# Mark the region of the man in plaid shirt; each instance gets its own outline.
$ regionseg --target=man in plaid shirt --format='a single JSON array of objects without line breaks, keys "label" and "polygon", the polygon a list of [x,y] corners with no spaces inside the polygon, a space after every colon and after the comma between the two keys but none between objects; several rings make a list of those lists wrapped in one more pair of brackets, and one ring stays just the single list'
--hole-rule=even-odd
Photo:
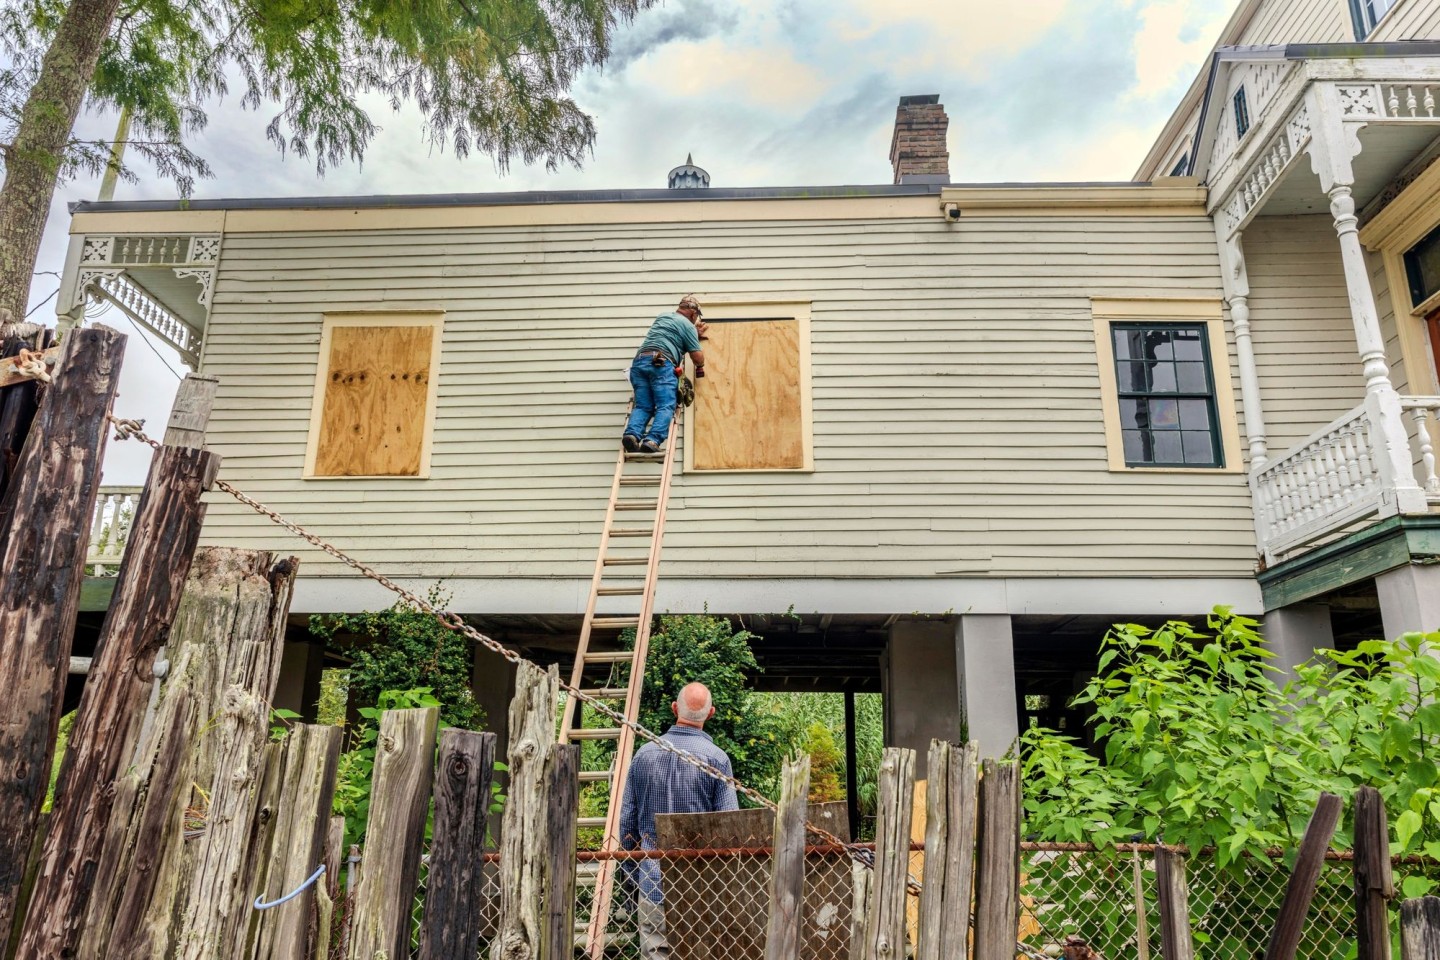
[{"label": "man in plaid shirt", "polygon": [[[619,829],[623,849],[656,849],[655,815],[665,813],[700,813],[738,810],[735,788],[690,765],[651,742],[636,751],[626,780]],[[710,691],[704,684],[694,682],[685,686],[671,706],[677,721],[661,738],[682,751],[696,756],[727,775],[732,775],[731,760],[702,729],[715,712]],[[665,960],[670,954],[666,939],[659,864],[654,860],[639,861],[634,877],[638,885],[638,915],[642,960]]]}]

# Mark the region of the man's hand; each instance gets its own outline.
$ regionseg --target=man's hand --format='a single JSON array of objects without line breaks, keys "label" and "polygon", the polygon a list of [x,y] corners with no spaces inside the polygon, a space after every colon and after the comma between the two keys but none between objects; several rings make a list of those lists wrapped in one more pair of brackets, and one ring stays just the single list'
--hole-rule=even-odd
[{"label": "man's hand", "polygon": [[695,374],[695,379],[703,378],[705,375],[705,371],[703,367],[701,367],[696,369]]},{"label": "man's hand", "polygon": [[701,319],[696,320],[696,327],[699,340],[704,340],[708,339],[707,335],[708,331],[708,323]]}]

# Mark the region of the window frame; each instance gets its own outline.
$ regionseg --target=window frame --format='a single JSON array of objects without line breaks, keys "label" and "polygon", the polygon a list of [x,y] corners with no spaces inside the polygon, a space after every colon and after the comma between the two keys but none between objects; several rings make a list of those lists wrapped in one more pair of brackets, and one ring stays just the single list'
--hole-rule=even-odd
[{"label": "window frame", "polygon": [[[812,301],[788,299],[782,300],[716,296],[700,296],[706,321],[729,321],[764,318],[796,320],[798,328],[798,370],[800,393],[801,436],[803,452],[802,466],[793,468],[696,468],[695,463],[695,444],[691,442],[695,419],[692,408],[684,417],[680,432],[683,445],[682,470],[697,476],[740,474],[797,474],[814,472],[813,404],[811,358],[811,313]],[[702,353],[706,345],[701,342]]]},{"label": "window frame", "polygon": [[1245,86],[1242,82],[1232,95],[1232,111],[1235,123],[1237,136],[1237,142],[1242,141],[1253,127]]},{"label": "window frame", "polygon": [[[1147,298],[1143,299],[1092,298],[1091,304],[1109,472],[1129,474],[1174,473],[1213,475],[1236,474],[1244,472],[1244,455],[1240,441],[1231,362],[1223,312],[1223,302],[1218,299]],[[1128,464],[1125,457],[1120,409],[1120,396],[1111,329],[1118,324],[1189,325],[1203,328],[1213,400],[1213,421],[1219,466],[1202,466]]]},{"label": "window frame", "polygon": [[[429,479],[438,401],[439,378],[445,315],[444,310],[374,311],[328,312],[323,315],[307,438],[302,479],[328,481],[378,480],[412,481]],[[412,475],[390,474],[356,474],[350,475],[316,474],[315,469],[319,451],[325,399],[325,386],[328,381],[333,331],[338,327],[412,327],[429,326],[433,328],[425,420],[422,429],[418,471]]]},{"label": "window frame", "polygon": [[[1201,350],[1204,367],[1204,384],[1201,390],[1181,390],[1178,381],[1174,390],[1164,391],[1125,389],[1117,382],[1117,399],[1122,406],[1122,418],[1124,401],[1128,399],[1146,403],[1153,399],[1200,400],[1206,404],[1207,422],[1206,432],[1209,436],[1213,453],[1212,462],[1185,462],[1182,437],[1181,462],[1132,462],[1126,457],[1126,467],[1176,467],[1202,469],[1220,469],[1224,467],[1224,453],[1215,398],[1213,365],[1208,342],[1208,331],[1202,321],[1128,321],[1110,320],[1110,328],[1112,351],[1118,330],[1157,331],[1171,330],[1195,333]],[[1173,431],[1149,428],[1152,433],[1183,433],[1185,428],[1177,422],[1177,429]],[[1122,419],[1122,448],[1125,434],[1137,429],[1124,423]],[[1114,360],[1117,370],[1120,364],[1134,362],[1135,357],[1128,360]]]},{"label": "window frame", "polygon": [[1357,41],[1366,41],[1378,28],[1395,8],[1401,4],[1404,0],[1390,0],[1389,5],[1379,16],[1373,16],[1373,11],[1370,6],[1371,0],[1347,0]]}]

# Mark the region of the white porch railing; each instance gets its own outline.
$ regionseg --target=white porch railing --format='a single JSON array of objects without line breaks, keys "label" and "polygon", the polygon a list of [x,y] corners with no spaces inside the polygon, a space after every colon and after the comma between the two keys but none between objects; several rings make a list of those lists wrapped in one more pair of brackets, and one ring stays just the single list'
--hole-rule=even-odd
[{"label": "white porch railing", "polygon": [[97,500],[85,564],[92,568],[91,576],[114,576],[117,572],[132,526],[136,509],[143,488],[138,486],[101,486]]},{"label": "white porch railing", "polygon": [[[1312,544],[1363,520],[1396,513],[1396,496],[1383,477],[1374,445],[1378,432],[1373,431],[1364,403],[1333,421],[1281,456],[1250,475],[1258,539],[1267,561],[1273,563],[1299,548]],[[1401,408],[1411,411],[1416,430],[1412,440],[1417,480],[1432,505],[1440,502],[1440,479],[1436,473],[1436,458],[1428,429],[1429,419],[1440,416],[1440,397],[1401,397]]]}]

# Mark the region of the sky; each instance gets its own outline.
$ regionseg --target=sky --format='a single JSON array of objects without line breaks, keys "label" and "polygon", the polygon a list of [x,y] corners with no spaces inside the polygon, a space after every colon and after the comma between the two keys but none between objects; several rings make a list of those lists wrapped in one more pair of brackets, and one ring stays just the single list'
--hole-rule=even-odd
[{"label": "sky", "polygon": [[[206,105],[210,124],[190,145],[210,162],[215,175],[195,186],[194,198],[664,187],[667,172],[691,154],[718,187],[889,183],[888,149],[899,96],[938,93],[949,115],[950,172],[954,182],[1127,180],[1202,65],[1236,0],[703,0],[664,0],[617,31],[606,67],[578,78],[571,95],[597,123],[595,150],[582,169],[513,165],[504,173],[482,154],[462,160],[428,146],[421,114],[377,101],[369,108],[380,129],[362,163],[339,166],[318,177],[312,160],[279,153],[263,136],[271,105],[246,111],[235,97]],[[120,314],[109,310],[102,320],[131,334],[117,405],[118,415],[145,418],[160,433],[183,365],[168,348],[146,343]],[[55,290],[64,258],[69,202],[97,196],[99,180],[86,178],[62,185],[52,206],[32,294],[32,308]],[[106,460],[106,484],[141,484],[149,460],[146,449],[132,442],[112,445]],[[114,199],[174,199],[176,187],[138,164],[139,184],[120,184]],[[81,136],[112,136],[115,116],[86,113],[77,126]],[[53,323],[53,305],[46,304],[34,316]]]}]

